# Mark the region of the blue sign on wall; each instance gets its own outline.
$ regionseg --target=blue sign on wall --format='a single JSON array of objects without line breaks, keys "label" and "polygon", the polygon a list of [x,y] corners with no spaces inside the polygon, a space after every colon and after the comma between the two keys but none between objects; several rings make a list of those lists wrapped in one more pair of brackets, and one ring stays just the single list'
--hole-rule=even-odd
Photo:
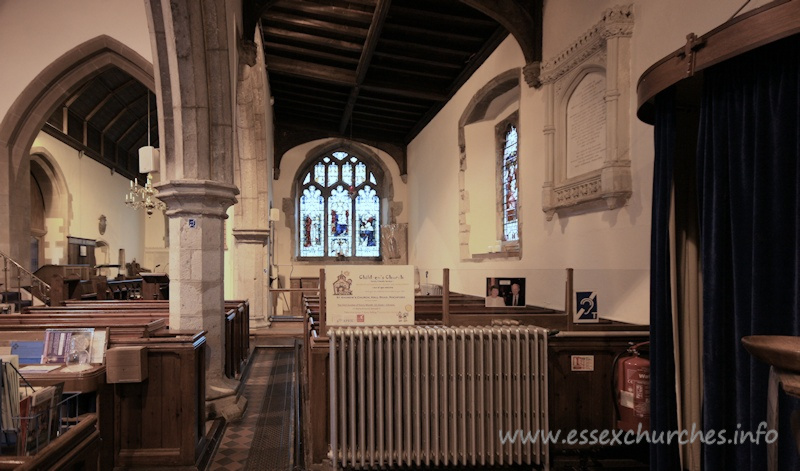
[{"label": "blue sign on wall", "polygon": [[579,292],[576,292],[576,312],[574,318],[574,322],[598,322],[599,320],[597,306],[597,293],[593,291],[583,291]]}]

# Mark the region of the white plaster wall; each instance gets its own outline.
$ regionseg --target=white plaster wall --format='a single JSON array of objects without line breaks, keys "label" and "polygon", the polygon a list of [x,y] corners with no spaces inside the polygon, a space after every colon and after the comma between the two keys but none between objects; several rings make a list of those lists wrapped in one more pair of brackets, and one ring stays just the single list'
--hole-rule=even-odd
[{"label": "white plaster wall", "polygon": [[[631,151],[633,194],[627,205],[617,210],[594,211],[546,220],[541,209],[541,190],[544,179],[544,93],[524,84],[521,91],[520,114],[520,209],[522,239],[522,259],[518,261],[460,262],[458,251],[458,169],[457,122],[472,96],[491,79],[510,68],[524,66],[524,60],[515,39],[508,38],[409,146],[409,229],[410,259],[432,283],[442,282],[442,268],[449,268],[452,290],[474,294],[484,294],[486,276],[502,275],[527,277],[529,302],[558,308],[564,305],[564,268],[575,268],[575,291],[598,290],[601,315],[612,319],[645,324],[649,322],[649,273],[653,164],[653,128],[636,120],[636,81],[646,69],[667,54],[681,47],[688,33],[703,34],[727,20],[742,3],[736,0],[717,0],[699,3],[688,0],[643,0],[634,2],[635,26],[631,44]],[[545,3],[543,56],[546,60],[563,50],[601,19],[604,10],[620,3],[616,1],[551,0]],[[495,183],[487,178],[484,185],[469,185],[470,201],[495,198]],[[468,142],[467,167],[474,156]],[[767,2],[759,1],[749,9]]]},{"label": "white plaster wall", "polygon": [[[477,294],[483,293],[486,276],[506,274],[528,278],[529,293],[533,290],[537,295],[527,301],[547,306],[563,304],[563,267],[575,267],[575,290],[599,290],[601,315],[615,319],[647,324],[649,315],[649,246],[651,211],[653,144],[651,127],[631,119],[631,155],[634,194],[628,205],[618,210],[592,212],[546,221],[541,210],[541,190],[544,168],[544,142],[543,135],[544,97],[541,91],[523,85],[520,109],[520,208],[523,254],[520,262],[459,263],[455,241],[457,237],[457,154],[456,138],[458,118],[475,91],[495,76],[513,66],[524,65],[516,44],[510,37],[465,85],[424,131],[409,145],[409,187],[411,198],[410,238],[412,263],[429,272],[431,282],[441,281],[441,268],[451,268],[451,285],[454,290]],[[734,0],[716,0],[708,2],[642,0],[635,3],[636,24],[631,44],[631,116],[635,115],[636,104],[635,95],[636,80],[651,64],[683,45],[687,33],[703,34],[728,19],[742,3]],[[548,59],[565,48],[599,20],[603,11],[619,2],[587,2],[579,0],[546,1],[544,24],[544,58]],[[496,190],[488,183],[482,187],[487,197]],[[767,2],[760,1],[748,6],[745,11]],[[471,202],[476,196],[471,188]]]},{"label": "white plaster wall", "polygon": [[[64,234],[62,241],[68,236],[107,241],[109,248],[109,256],[111,263],[117,263],[119,249],[124,247],[126,254],[126,263],[135,258],[144,268],[153,268],[143,264],[146,216],[143,210],[135,211],[124,205],[125,196],[130,188],[129,180],[87,156],[80,157],[78,151],[45,133],[39,133],[32,147],[44,149],[55,161],[63,173],[69,192],[69,234]],[[63,250],[49,250],[45,248],[45,263],[60,264],[67,263],[66,254]],[[101,213],[107,217],[107,228],[105,234],[100,235],[98,224]],[[115,276],[117,271],[111,270],[110,275]],[[159,217],[157,212],[152,218]],[[52,228],[48,222],[48,231]]]},{"label": "white plaster wall", "polygon": [[[150,217],[144,217],[144,252],[142,266],[156,272],[162,272],[169,273],[169,250],[166,244],[167,239],[166,234],[168,226],[166,217],[162,211],[157,211]],[[159,173],[153,173],[153,184],[160,182]],[[116,254],[112,254],[112,263],[116,263]]]},{"label": "white plaster wall", "polygon": [[103,34],[113,37],[134,50],[147,60],[152,61],[152,55],[144,1],[118,0],[38,0],[34,1],[2,0],[0,4],[0,83],[2,87],[0,94],[0,122],[16,98],[41,71],[61,55],[83,42]]}]

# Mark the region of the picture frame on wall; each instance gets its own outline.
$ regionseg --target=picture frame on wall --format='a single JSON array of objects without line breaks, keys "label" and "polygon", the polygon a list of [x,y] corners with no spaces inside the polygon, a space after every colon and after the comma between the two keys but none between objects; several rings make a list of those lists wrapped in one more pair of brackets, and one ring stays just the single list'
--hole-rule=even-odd
[{"label": "picture frame on wall", "polygon": [[485,307],[523,307],[526,305],[525,294],[525,278],[509,277],[487,277],[486,282],[486,296]]}]

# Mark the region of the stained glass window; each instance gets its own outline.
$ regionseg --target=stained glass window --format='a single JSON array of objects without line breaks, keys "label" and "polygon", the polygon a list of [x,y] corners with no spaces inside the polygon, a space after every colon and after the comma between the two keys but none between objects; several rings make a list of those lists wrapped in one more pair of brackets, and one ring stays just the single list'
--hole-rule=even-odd
[{"label": "stained glass window", "polygon": [[320,185],[325,185],[325,163],[319,162],[314,169],[314,181]]},{"label": "stained glass window", "polygon": [[325,155],[311,164],[306,172],[301,173],[302,182],[299,186],[298,253],[300,257],[334,258],[349,257],[380,258],[380,189],[373,165],[346,151],[337,151]]},{"label": "stained glass window", "polygon": [[355,186],[359,186],[366,181],[366,165],[360,161],[356,166]]},{"label": "stained glass window", "polygon": [[324,200],[319,189],[313,186],[303,189],[302,195],[300,198],[300,231],[300,255],[310,257],[324,255],[324,235],[323,230],[324,224]]},{"label": "stained glass window", "polygon": [[329,233],[328,256],[350,256],[352,246],[351,242],[352,236],[350,230],[353,203],[350,195],[341,185],[332,191],[328,199],[328,221]]},{"label": "stained glass window", "polygon": [[358,233],[357,235],[356,254],[359,256],[366,256],[375,257],[379,256],[379,228],[377,224],[379,220],[380,206],[380,201],[374,189],[366,185],[363,189],[359,190],[356,199],[356,220]]},{"label": "stained glass window", "polygon": [[339,171],[338,173],[339,167],[336,165],[328,165],[328,182],[327,186],[331,186],[335,184],[339,179],[338,177],[339,173]]},{"label": "stained glass window", "polygon": [[503,236],[505,241],[515,241],[519,239],[517,206],[518,198],[518,136],[516,126],[509,124],[504,135],[502,168],[503,224]]},{"label": "stained glass window", "polygon": [[342,166],[342,180],[345,184],[349,186],[353,184],[353,169],[352,164],[348,163],[344,163]]}]

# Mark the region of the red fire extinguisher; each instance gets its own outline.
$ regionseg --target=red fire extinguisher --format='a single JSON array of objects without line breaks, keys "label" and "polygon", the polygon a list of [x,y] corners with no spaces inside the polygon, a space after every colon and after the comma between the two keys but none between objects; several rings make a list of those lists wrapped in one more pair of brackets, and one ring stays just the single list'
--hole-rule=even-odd
[{"label": "red fire extinguisher", "polygon": [[649,345],[649,341],[629,346],[626,352],[617,355],[612,368],[614,372],[612,378],[617,429],[637,431],[640,423],[642,430],[649,430],[650,426],[650,363],[648,359],[640,356],[639,349],[645,345]]}]

